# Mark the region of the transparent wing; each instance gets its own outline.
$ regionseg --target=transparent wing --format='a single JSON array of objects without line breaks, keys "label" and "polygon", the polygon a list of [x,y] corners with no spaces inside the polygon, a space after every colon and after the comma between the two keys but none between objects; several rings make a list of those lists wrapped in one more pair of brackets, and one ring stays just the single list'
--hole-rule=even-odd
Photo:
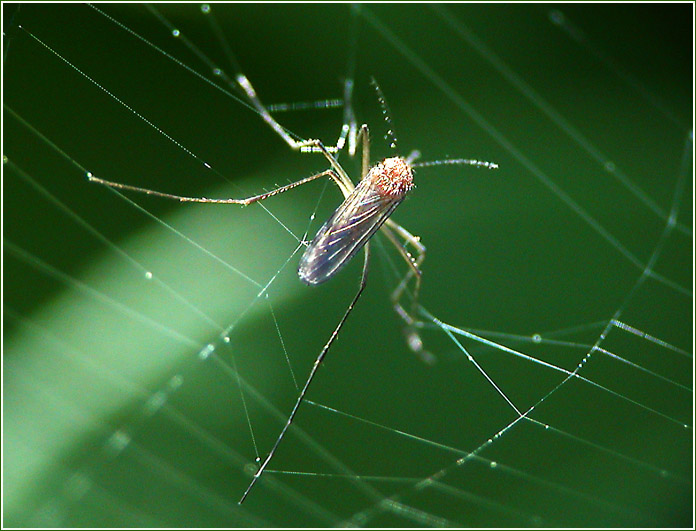
[{"label": "transparent wing", "polygon": [[336,273],[359,251],[402,201],[403,197],[395,199],[379,193],[372,188],[367,180],[363,180],[338,208],[319,230],[301,258],[298,273],[301,280],[310,285],[315,285],[326,281]]}]

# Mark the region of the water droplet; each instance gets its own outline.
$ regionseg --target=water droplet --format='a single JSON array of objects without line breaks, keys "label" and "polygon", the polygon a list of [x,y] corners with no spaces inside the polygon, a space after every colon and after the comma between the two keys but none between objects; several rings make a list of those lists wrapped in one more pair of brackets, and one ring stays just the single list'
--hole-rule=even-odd
[{"label": "water droplet", "polygon": [[148,271],[145,274],[145,278],[146,280],[150,280],[154,277],[153,276],[152,272]]},{"label": "water droplet", "polygon": [[224,342],[229,344],[231,340],[229,336],[225,336],[223,339]]},{"label": "water droplet", "polygon": [[177,29],[173,29],[172,31],[172,35],[175,37],[179,37],[180,35],[180,31]]},{"label": "water droplet", "polygon": [[564,16],[563,13],[557,10],[553,10],[549,13],[549,17],[552,23],[559,25],[563,24],[564,20]]},{"label": "water droplet", "polygon": [[210,5],[208,4],[202,4],[201,7],[201,12],[205,14],[209,13],[210,11]]},{"label": "water droplet", "polygon": [[612,173],[615,172],[616,168],[615,164],[613,162],[609,161],[605,162],[604,166],[606,170]]},{"label": "water droplet", "polygon": [[152,415],[158,411],[165,404],[167,400],[167,394],[161,391],[158,391],[151,396],[148,400],[145,405],[145,414]]},{"label": "water droplet", "polygon": [[222,70],[221,69],[216,67],[215,69],[214,67],[212,71],[215,76],[220,76],[222,74]]},{"label": "water droplet", "polygon": [[260,463],[261,462],[261,458],[260,457],[256,457],[255,461],[258,463]]},{"label": "water droplet", "polygon": [[205,360],[206,359],[213,353],[215,349],[214,345],[210,344],[208,344],[202,349],[201,350],[198,355],[201,360]]},{"label": "water droplet", "polygon": [[3,155],[3,164],[5,164],[9,161],[8,160],[7,156]]},{"label": "water droplet", "polygon": [[178,375],[173,376],[168,383],[169,388],[173,390],[177,389],[183,384],[184,380],[183,376],[180,374],[176,374]]},{"label": "water droplet", "polygon": [[497,466],[497,462],[493,461],[490,462],[490,467],[492,468],[496,468]]},{"label": "water droplet", "polygon": [[114,454],[120,453],[124,449],[127,447],[131,440],[130,435],[123,431],[118,430],[110,436],[106,443],[106,449],[110,452]]},{"label": "water droplet", "polygon": [[542,339],[541,335],[537,333],[532,336],[532,339],[534,343],[539,343],[543,340]]},{"label": "water droplet", "polygon": [[86,172],[86,176],[89,180],[90,179],[94,176],[93,175],[90,171]]}]

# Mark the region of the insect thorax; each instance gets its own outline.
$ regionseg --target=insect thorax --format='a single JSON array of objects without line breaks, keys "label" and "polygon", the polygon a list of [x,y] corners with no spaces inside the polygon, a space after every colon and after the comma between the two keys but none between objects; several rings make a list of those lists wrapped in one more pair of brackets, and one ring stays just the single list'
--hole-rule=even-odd
[{"label": "insect thorax", "polygon": [[383,160],[372,167],[365,178],[381,194],[395,199],[403,197],[409,191],[413,188],[413,171],[409,163],[402,157],[391,157]]}]

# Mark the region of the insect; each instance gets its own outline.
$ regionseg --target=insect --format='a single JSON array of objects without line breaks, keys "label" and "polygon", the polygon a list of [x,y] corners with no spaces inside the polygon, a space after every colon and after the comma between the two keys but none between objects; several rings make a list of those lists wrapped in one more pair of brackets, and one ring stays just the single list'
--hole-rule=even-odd
[{"label": "insect", "polygon": [[[288,418],[270,451],[253,476],[239,503],[244,501],[268,465],[292,423],[322,362],[364,290],[367,280],[370,257],[369,239],[380,229],[408,264],[408,270],[390,296],[395,311],[405,324],[405,333],[409,347],[426,362],[433,362],[434,356],[423,348],[423,343],[417,330],[419,322],[415,316],[422,274],[420,268],[425,257],[426,250],[420,239],[392,220],[391,215],[413,187],[413,168],[445,164],[465,164],[489,168],[498,168],[494,163],[465,159],[454,159],[414,164],[417,152],[405,158],[398,156],[387,158],[370,167],[370,142],[368,126],[363,124],[356,134],[355,118],[349,103],[352,90],[352,79],[346,79],[344,89],[345,96],[344,123],[336,145],[327,147],[319,140],[295,141],[273,117],[260,100],[250,82],[239,70],[234,77],[234,83],[240,88],[259,115],[292,149],[302,152],[321,153],[329,163],[329,169],[267,192],[245,198],[226,198],[222,199],[180,196],[102,179],[90,174],[88,180],[109,187],[185,202],[246,205],[262,201],[323,177],[331,178],[343,194],[344,200],[329,219],[323,224],[312,241],[308,245],[300,261],[298,271],[299,278],[308,285],[318,285],[332,278],[362,249],[364,253],[362,272],[358,289],[339,322],[317,357],[299,394]],[[356,146],[361,146],[361,178],[356,187],[333,153],[337,153],[347,144],[350,155],[356,152]],[[401,300],[415,278],[408,311]],[[387,115],[386,103],[379,87],[374,82],[384,114]],[[217,70],[231,84],[233,80]]]},{"label": "insect", "polygon": [[[415,305],[421,275],[420,266],[425,256],[425,248],[418,239],[389,218],[413,187],[413,172],[411,160],[401,157],[389,157],[369,168],[369,133],[367,125],[362,125],[357,138],[362,141],[362,178],[356,187],[335,158],[319,140],[307,140],[302,146],[317,148],[327,158],[332,168],[265,193],[241,199],[228,198],[222,199],[185,197],[105,180],[92,175],[87,176],[90,181],[110,187],[186,202],[247,205],[269,198],[325,176],[332,178],[344,195],[344,201],[321,227],[301,258],[298,270],[298,277],[308,285],[318,285],[330,279],[360,251],[364,248],[364,262],[358,291],[314,363],[308,377],[286,422],[273,447],[257,471],[239,503],[243,502],[271,460],[293,420],[318,369],[349,315],[365,288],[369,266],[369,239],[381,228],[411,266],[409,272],[391,296],[396,312],[412,327],[417,321],[402,307],[401,298],[411,278],[415,276],[417,280],[413,301]],[[422,342],[415,331],[410,330],[409,346],[427,360],[431,355],[422,349]],[[418,255],[414,258],[398,240],[397,235],[416,248]]]},{"label": "insect", "polygon": [[[344,195],[344,201],[321,227],[303,254],[298,269],[298,277],[308,285],[318,285],[330,279],[363,248],[364,260],[359,287],[344,314],[316,359],[304,385],[284,426],[270,451],[258,469],[239,502],[243,502],[272,459],[286,432],[292,423],[319,367],[366,286],[370,255],[369,240],[380,228],[407,262],[410,268],[391,296],[395,311],[406,322],[406,334],[409,347],[427,362],[433,361],[432,354],[426,351],[416,329],[415,311],[422,273],[420,267],[425,257],[425,247],[418,238],[389,218],[413,187],[413,158],[393,157],[387,158],[369,167],[369,133],[367,125],[362,125],[357,138],[362,141],[362,177],[356,187],[335,158],[319,140],[308,140],[302,145],[315,148],[323,154],[331,165],[329,169],[265,193],[241,199],[228,198],[224,199],[185,197],[104,180],[92,175],[89,180],[109,187],[137,192],[187,202],[248,205],[282,193],[322,177],[331,177]],[[406,310],[400,301],[412,277],[416,278],[411,311]],[[496,164],[460,159],[435,162],[467,164],[495,168]],[[415,257],[406,250],[405,244],[411,245],[416,251]],[[422,163],[423,167],[434,163]]]}]

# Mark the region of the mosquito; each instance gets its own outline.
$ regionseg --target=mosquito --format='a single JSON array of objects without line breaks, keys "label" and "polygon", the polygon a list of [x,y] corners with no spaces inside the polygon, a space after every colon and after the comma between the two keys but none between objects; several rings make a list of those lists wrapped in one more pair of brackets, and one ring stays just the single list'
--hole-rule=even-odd
[{"label": "mosquito", "polygon": [[[424,350],[422,341],[416,329],[418,324],[415,314],[422,273],[420,267],[425,257],[426,248],[418,238],[389,218],[413,188],[413,167],[443,164],[467,164],[495,169],[497,164],[467,159],[454,159],[417,164],[412,163],[417,153],[406,158],[398,156],[387,158],[370,167],[369,162],[369,127],[364,124],[357,135],[358,143],[362,142],[362,177],[356,187],[337,160],[319,140],[308,140],[302,143],[306,147],[314,148],[323,154],[332,168],[265,193],[240,199],[230,198],[219,199],[180,196],[105,180],[92,175],[88,177],[90,181],[113,188],[186,202],[248,205],[285,192],[317,179],[328,176],[337,184],[345,199],[318,231],[301,258],[298,269],[298,277],[307,285],[317,285],[332,279],[362,248],[365,255],[358,289],[342,317],[316,359],[306,381],[284,426],[267,456],[256,472],[239,502],[241,505],[267,467],[293,421],[322,362],[365,288],[369,269],[370,251],[369,240],[380,228],[409,265],[409,270],[391,295],[391,300],[397,314],[404,320],[409,347],[427,362],[432,361],[432,354]],[[412,296],[411,312],[406,310],[401,301],[406,288],[415,276],[415,285]],[[415,250],[415,257],[405,248],[410,244]]]},{"label": "mosquito", "polygon": [[[358,289],[340,320],[317,357],[286,422],[270,451],[255,473],[239,502],[242,504],[267,467],[293,421],[322,362],[363,292],[366,285],[370,258],[369,240],[379,230],[385,235],[408,265],[408,271],[391,294],[391,302],[396,313],[405,323],[404,330],[409,348],[427,363],[434,362],[434,356],[424,348],[418,329],[420,322],[416,317],[418,296],[421,282],[421,268],[426,250],[420,239],[389,218],[414,187],[413,178],[414,168],[447,164],[464,164],[493,169],[497,168],[497,164],[467,159],[451,159],[428,162],[413,163],[420,153],[414,152],[407,157],[397,156],[386,158],[370,167],[370,138],[368,126],[363,124],[358,131],[350,102],[353,86],[352,75],[344,80],[344,121],[337,145],[326,147],[319,139],[296,140],[273,118],[268,109],[261,101],[247,77],[237,67],[233,78],[227,77],[219,68],[214,68],[215,73],[243,92],[258,114],[293,150],[305,153],[321,153],[329,163],[329,169],[264,193],[244,198],[212,198],[180,196],[102,179],[89,173],[89,181],[109,187],[184,202],[249,205],[283,193],[323,177],[330,177],[339,188],[345,200],[321,227],[306,249],[299,262],[298,275],[301,281],[312,286],[326,282],[339,272],[360,250],[364,250],[363,266]],[[356,186],[332,153],[339,153],[346,144],[350,155],[355,154],[359,145],[362,151],[360,180]],[[414,282],[410,308],[406,309],[402,300],[413,278]],[[386,120],[390,121],[383,94],[373,79]],[[396,140],[391,132],[394,147]]]}]

